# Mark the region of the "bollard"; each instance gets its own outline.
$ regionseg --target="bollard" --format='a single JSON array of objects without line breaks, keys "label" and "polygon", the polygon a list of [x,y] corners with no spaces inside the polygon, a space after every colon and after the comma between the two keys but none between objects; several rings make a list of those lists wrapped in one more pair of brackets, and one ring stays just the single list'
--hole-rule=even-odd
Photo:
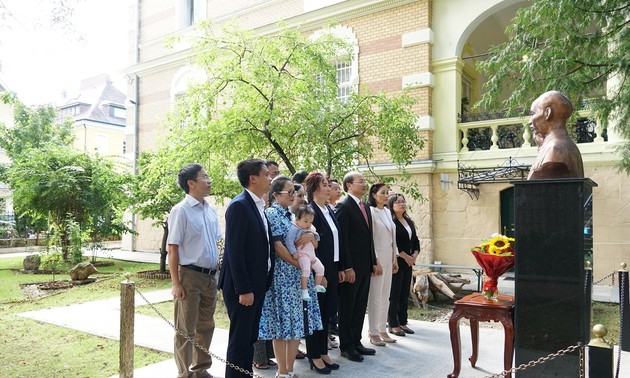
[{"label": "bollard", "polygon": [[125,273],[125,280],[121,282],[120,287],[121,291],[120,320],[120,332],[119,355],[119,378],[132,378],[134,370],[134,340],[135,286],[134,282],[130,280],[130,273]]},{"label": "bollard", "polygon": [[622,261],[620,270],[618,271],[619,277],[619,291],[620,313],[620,341],[619,346],[622,351],[630,351],[630,305],[629,301],[628,280],[629,276],[626,263]]},{"label": "bollard", "polygon": [[613,350],[611,343],[604,339],[607,333],[607,330],[605,326],[597,323],[593,328],[594,339],[591,339],[588,345],[588,369],[589,377],[606,378],[613,378],[613,367],[614,363]]}]

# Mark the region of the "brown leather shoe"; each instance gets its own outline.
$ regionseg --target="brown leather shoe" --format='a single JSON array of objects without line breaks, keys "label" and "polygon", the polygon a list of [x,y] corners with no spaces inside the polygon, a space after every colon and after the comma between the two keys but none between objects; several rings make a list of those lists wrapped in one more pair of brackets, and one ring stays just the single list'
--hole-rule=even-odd
[{"label": "brown leather shoe", "polygon": [[389,337],[387,333],[379,333],[380,338],[383,342],[388,343],[395,343],[397,340],[390,337]]},{"label": "brown leather shoe", "polygon": [[415,332],[406,325],[400,325],[400,328],[407,334],[414,334]]},{"label": "brown leather shoe", "polygon": [[381,337],[377,335],[369,335],[370,343],[376,346],[386,346],[386,344],[382,339],[381,341]]}]

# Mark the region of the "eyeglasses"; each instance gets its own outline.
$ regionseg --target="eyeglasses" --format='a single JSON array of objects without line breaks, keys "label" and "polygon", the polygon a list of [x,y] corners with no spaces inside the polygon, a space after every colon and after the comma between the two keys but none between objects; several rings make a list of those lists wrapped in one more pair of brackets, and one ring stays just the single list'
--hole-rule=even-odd
[{"label": "eyeglasses", "polygon": [[288,194],[289,196],[294,197],[296,193],[295,191],[279,191],[275,193],[282,194]]},{"label": "eyeglasses", "polygon": [[207,174],[202,176],[197,177],[196,176],[194,180],[196,180],[201,179],[210,183],[214,182],[213,181]]},{"label": "eyeglasses", "polygon": [[359,184],[363,185],[367,182],[364,180],[358,180],[351,182],[354,184]]}]

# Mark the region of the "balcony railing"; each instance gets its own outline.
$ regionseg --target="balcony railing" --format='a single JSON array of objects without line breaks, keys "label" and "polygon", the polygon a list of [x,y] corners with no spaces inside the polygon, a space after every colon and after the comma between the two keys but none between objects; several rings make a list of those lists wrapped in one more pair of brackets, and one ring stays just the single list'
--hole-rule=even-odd
[{"label": "balcony railing", "polygon": [[[528,124],[528,116],[503,118],[504,112],[468,115],[464,116],[458,126],[461,138],[460,152],[506,149],[535,146]],[[589,117],[590,110],[580,110],[576,121],[568,131],[577,143],[607,142],[607,135],[601,128],[600,124]]]}]

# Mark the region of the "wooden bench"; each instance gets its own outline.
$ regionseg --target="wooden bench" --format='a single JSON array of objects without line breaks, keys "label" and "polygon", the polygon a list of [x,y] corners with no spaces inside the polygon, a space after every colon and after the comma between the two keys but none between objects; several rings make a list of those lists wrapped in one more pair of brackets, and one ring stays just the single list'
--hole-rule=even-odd
[{"label": "wooden bench", "polygon": [[477,291],[481,291],[481,284],[483,272],[482,268],[478,266],[464,266],[458,265],[436,264],[418,264],[418,263],[413,266],[420,267],[426,267],[444,269],[468,270],[472,270],[476,274],[477,278]]}]

